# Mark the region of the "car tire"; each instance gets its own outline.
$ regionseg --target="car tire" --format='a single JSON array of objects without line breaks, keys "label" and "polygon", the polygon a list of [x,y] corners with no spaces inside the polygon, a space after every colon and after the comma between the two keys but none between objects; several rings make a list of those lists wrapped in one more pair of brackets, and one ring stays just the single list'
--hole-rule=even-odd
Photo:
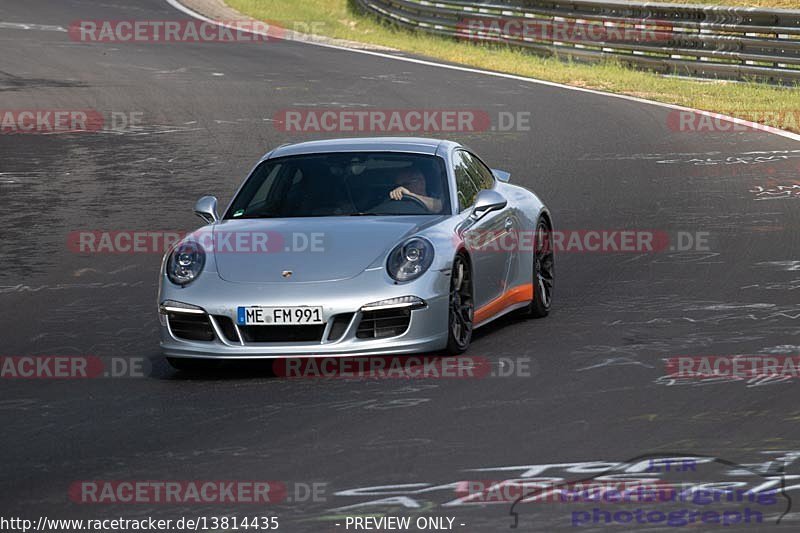
[{"label": "car tire", "polygon": [[552,242],[552,226],[546,218],[542,217],[538,221],[534,241],[532,278],[534,298],[527,308],[527,316],[531,318],[542,318],[547,316],[551,310],[554,282],[554,252]]},{"label": "car tire", "polygon": [[471,267],[468,257],[462,253],[458,253],[454,259],[451,275],[448,312],[448,340],[446,350],[449,355],[457,355],[465,352],[468,348],[472,338],[474,310],[473,285]]}]

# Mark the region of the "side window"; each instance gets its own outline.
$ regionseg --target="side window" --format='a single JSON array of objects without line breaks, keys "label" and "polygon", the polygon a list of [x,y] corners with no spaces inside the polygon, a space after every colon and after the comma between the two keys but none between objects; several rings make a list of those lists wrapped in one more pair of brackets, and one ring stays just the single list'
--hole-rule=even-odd
[{"label": "side window", "polygon": [[468,152],[465,152],[466,157],[469,162],[468,167],[470,173],[478,179],[480,190],[494,188],[495,179],[491,171],[482,161],[472,154]]},{"label": "side window", "polygon": [[453,165],[457,189],[457,193],[459,204],[459,211],[462,211],[473,204],[476,196],[480,187],[477,181],[469,170],[470,162],[468,153],[461,150],[454,152],[453,161]]}]

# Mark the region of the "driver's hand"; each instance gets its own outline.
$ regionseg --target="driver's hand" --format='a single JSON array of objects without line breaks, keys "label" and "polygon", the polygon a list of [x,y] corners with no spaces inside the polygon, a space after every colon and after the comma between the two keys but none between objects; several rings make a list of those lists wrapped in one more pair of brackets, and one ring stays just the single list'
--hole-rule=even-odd
[{"label": "driver's hand", "polygon": [[398,186],[389,193],[390,198],[394,200],[401,200],[404,195],[412,196],[409,190],[402,186]]}]

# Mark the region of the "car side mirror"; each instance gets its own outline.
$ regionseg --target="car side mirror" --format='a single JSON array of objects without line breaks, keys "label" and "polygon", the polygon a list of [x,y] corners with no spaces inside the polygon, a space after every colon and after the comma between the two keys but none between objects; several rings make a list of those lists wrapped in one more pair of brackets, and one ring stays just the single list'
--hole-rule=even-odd
[{"label": "car side mirror", "polygon": [[213,223],[218,221],[219,217],[217,213],[217,198],[213,196],[202,196],[196,203],[194,207],[194,214],[200,217],[207,223]]},{"label": "car side mirror", "polygon": [[492,172],[495,178],[502,182],[509,182],[511,175],[509,172],[497,169],[491,169]]},{"label": "car side mirror", "polygon": [[506,207],[507,201],[501,194],[494,190],[488,189],[484,189],[479,192],[475,200],[470,216],[474,220],[478,220],[490,212],[502,209]]}]

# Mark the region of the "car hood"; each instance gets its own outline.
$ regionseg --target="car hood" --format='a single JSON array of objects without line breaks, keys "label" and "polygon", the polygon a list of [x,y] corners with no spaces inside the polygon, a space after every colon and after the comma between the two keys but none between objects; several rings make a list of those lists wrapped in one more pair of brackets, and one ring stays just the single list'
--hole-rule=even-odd
[{"label": "car hood", "polygon": [[302,218],[226,220],[214,225],[213,252],[219,276],[226,281],[258,283],[272,282],[287,283],[331,281],[353,278],[378,261],[382,267],[382,259],[398,242],[445,218],[444,216],[417,216],[312,217]]}]

